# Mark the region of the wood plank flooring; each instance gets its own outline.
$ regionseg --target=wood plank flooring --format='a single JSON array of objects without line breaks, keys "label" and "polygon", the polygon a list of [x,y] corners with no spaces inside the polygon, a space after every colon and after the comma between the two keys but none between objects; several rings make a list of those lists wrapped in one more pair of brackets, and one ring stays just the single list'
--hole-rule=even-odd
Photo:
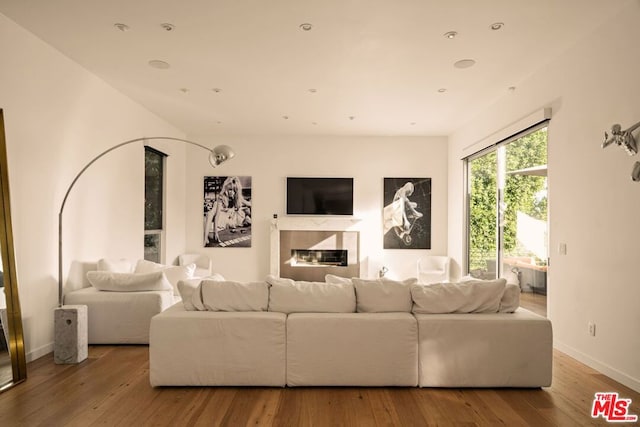
[{"label": "wood plank flooring", "polygon": [[612,391],[632,400],[631,413],[640,416],[640,395],[558,351],[554,352],[553,386],[541,389],[430,389],[408,388],[335,388],[195,387],[151,388],[148,377],[148,346],[90,346],[89,359],[78,365],[55,365],[51,354],[29,364],[27,381],[0,395],[0,426],[224,426],[548,426],[571,426],[608,425],[603,419],[591,419],[590,412],[594,393]]},{"label": "wood plank flooring", "polygon": [[530,292],[522,292],[520,295],[520,306],[535,313],[545,317],[547,316],[547,299],[546,295],[537,294]]}]

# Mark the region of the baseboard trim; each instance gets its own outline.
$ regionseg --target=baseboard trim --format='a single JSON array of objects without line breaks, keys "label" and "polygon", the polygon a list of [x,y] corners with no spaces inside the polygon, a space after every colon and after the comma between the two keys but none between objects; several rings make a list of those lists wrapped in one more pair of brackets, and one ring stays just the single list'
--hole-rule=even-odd
[{"label": "baseboard trim", "polygon": [[31,362],[52,352],[53,352],[54,346],[53,342],[50,343],[33,350],[32,350],[26,354],[26,361],[27,363]]},{"label": "baseboard trim", "polygon": [[[637,392],[640,392],[640,380],[632,377],[616,369],[589,356],[570,346],[556,341],[553,346],[558,350],[568,355],[603,374],[628,387]],[[609,390],[601,390],[605,392]]]}]

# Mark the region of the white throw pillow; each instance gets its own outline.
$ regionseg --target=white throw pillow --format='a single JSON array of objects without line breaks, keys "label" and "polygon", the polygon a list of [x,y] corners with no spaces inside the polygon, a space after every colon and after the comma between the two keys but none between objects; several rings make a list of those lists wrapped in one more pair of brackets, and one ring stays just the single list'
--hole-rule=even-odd
[{"label": "white throw pillow", "polygon": [[145,260],[139,260],[136,265],[134,272],[137,273],[147,273],[160,271],[164,272],[167,279],[174,289],[174,295],[180,295],[178,287],[178,282],[181,280],[185,280],[193,278],[196,267],[195,263],[182,266],[165,265]]},{"label": "white throw pillow", "polygon": [[219,281],[204,279],[201,284],[201,288],[202,302],[208,311],[267,311],[269,300],[269,285],[265,282],[254,282],[242,283],[230,281]]},{"label": "white throw pillow", "polygon": [[270,285],[268,310],[273,312],[292,313],[308,312],[313,313],[336,313],[355,312],[355,294],[353,285],[347,284],[328,284],[324,282],[314,282],[296,281],[268,276],[267,281]]},{"label": "white throw pillow", "polygon": [[411,291],[411,287],[417,283],[417,278],[412,278],[402,281],[396,281],[385,279],[367,280],[356,278],[352,278],[355,288],[358,312],[411,312],[412,304]]},{"label": "white throw pillow", "polygon": [[101,271],[119,273],[133,273],[136,265],[135,261],[130,259],[108,259],[102,258],[97,263],[97,271]]},{"label": "white throw pillow", "polygon": [[495,280],[474,280],[458,283],[447,283],[433,284],[425,286],[421,285],[411,287],[411,293],[413,301],[412,313],[431,314],[456,313],[493,313],[498,312],[506,283],[505,278]]},{"label": "white throw pillow", "polygon": [[171,285],[167,280],[163,272],[156,272],[143,274],[125,273],[117,273],[102,271],[89,271],[86,276],[92,286],[101,291],[131,292],[146,291],[172,291],[173,289]]},{"label": "white throw pillow", "polygon": [[325,275],[325,281],[326,283],[335,284],[353,284],[352,279],[339,276],[330,274],[326,274],[328,275]]}]

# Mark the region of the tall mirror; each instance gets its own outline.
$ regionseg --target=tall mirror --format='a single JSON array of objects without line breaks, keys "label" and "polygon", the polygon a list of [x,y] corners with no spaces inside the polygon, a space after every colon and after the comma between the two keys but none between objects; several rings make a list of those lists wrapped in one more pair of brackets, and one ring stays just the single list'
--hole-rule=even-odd
[{"label": "tall mirror", "polygon": [[26,364],[21,313],[18,295],[11,219],[6,147],[3,110],[0,108],[0,250],[1,254],[0,261],[0,392],[4,391],[16,384],[26,379]]}]

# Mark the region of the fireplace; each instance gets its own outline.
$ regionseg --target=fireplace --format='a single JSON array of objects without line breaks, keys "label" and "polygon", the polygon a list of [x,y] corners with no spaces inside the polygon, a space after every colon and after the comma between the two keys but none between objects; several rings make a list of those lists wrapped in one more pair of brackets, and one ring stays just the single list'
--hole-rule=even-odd
[{"label": "fireplace", "polygon": [[329,250],[321,249],[317,250],[309,249],[291,249],[291,263],[292,267],[327,266],[335,266],[346,267],[348,264],[348,251],[339,249]]},{"label": "fireplace", "polygon": [[279,230],[279,276],[296,280],[315,281],[324,281],[326,273],[344,277],[359,277],[360,273],[359,250],[359,231],[299,230]]}]

